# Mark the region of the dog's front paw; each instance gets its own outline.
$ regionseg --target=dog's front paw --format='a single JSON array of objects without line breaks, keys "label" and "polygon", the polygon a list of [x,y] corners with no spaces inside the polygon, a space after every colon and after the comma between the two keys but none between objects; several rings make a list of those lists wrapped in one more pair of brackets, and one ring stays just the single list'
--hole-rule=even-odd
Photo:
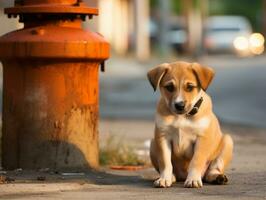
[{"label": "dog's front paw", "polygon": [[172,183],[172,178],[168,179],[160,177],[159,179],[158,177],[158,179],[154,181],[154,187],[164,188],[171,187]]},{"label": "dog's front paw", "polygon": [[202,180],[200,174],[189,174],[184,184],[184,187],[191,188],[199,188],[203,186]]}]

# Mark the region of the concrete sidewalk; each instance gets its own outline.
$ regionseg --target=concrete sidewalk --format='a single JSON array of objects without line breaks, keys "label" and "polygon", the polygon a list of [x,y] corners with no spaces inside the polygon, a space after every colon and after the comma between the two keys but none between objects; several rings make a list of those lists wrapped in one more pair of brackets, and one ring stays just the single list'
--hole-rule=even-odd
[{"label": "concrete sidewalk", "polygon": [[[235,146],[233,162],[227,172],[229,179],[229,184],[224,186],[206,185],[200,189],[191,189],[183,188],[183,183],[174,184],[172,188],[164,189],[152,188],[153,181],[158,175],[152,168],[148,168],[137,171],[117,171],[103,168],[101,172],[93,172],[82,174],[73,175],[53,174],[46,172],[15,171],[4,174],[11,179],[11,183],[0,184],[0,198],[3,199],[91,199],[151,199],[219,199],[266,199],[266,162],[265,158],[266,152],[265,144],[266,140],[266,130],[234,125],[223,125],[224,131],[233,135]],[[105,120],[101,122],[100,132],[102,140],[110,133],[123,137],[129,141],[141,144],[147,139],[152,137],[153,121],[119,120]],[[36,179],[42,179],[43,176],[46,180],[39,181]]]}]

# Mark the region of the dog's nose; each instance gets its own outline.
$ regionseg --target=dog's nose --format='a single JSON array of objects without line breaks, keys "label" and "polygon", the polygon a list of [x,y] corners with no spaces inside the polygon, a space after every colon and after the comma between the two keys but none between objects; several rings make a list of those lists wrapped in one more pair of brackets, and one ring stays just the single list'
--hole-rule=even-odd
[{"label": "dog's nose", "polygon": [[175,103],[175,107],[177,111],[183,111],[185,107],[185,105],[184,101],[180,101],[182,102],[177,102]]}]

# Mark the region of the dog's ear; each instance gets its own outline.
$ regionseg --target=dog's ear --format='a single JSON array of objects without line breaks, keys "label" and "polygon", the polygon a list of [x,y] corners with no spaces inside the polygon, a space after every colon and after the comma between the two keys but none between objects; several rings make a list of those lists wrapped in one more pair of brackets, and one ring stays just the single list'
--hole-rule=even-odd
[{"label": "dog's ear", "polygon": [[206,91],[213,78],[215,73],[213,69],[209,67],[201,66],[201,65],[197,63],[193,63],[192,65],[192,69],[196,76],[200,84],[202,89],[205,91]]},{"label": "dog's ear", "polygon": [[160,82],[165,74],[166,74],[167,70],[170,69],[170,65],[168,63],[164,63],[154,68],[149,71],[148,71],[147,75],[148,79],[154,90],[155,92],[158,87],[160,83]]}]

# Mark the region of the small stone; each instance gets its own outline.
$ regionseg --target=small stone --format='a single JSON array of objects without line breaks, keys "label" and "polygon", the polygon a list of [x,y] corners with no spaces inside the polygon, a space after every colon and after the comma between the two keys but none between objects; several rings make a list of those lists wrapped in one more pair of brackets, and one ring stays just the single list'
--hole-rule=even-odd
[{"label": "small stone", "polygon": [[86,184],[86,181],[83,181],[79,182],[80,185],[82,185]]},{"label": "small stone", "polygon": [[39,172],[49,172],[50,170],[50,168],[43,168],[39,169]]},{"label": "small stone", "polygon": [[6,183],[6,177],[4,176],[0,176],[0,184],[2,184]]},{"label": "small stone", "polygon": [[22,168],[19,168],[14,170],[16,174],[22,173],[23,169],[22,171]]},{"label": "small stone", "polygon": [[60,178],[58,179],[65,180],[65,177],[61,176],[62,177],[58,177]]},{"label": "small stone", "polygon": [[39,181],[45,181],[46,179],[46,177],[44,176],[38,176],[37,179]]},{"label": "small stone", "polygon": [[3,175],[7,174],[7,171],[0,171],[0,174]]},{"label": "small stone", "polygon": [[64,172],[62,173],[61,174],[61,175],[66,176],[83,176],[86,174],[82,172]]},{"label": "small stone", "polygon": [[10,177],[4,176],[0,176],[0,184],[10,183],[11,182],[15,181],[15,179]]},{"label": "small stone", "polygon": [[15,180],[15,179],[10,177],[6,177],[6,182],[8,183],[16,181]]}]

